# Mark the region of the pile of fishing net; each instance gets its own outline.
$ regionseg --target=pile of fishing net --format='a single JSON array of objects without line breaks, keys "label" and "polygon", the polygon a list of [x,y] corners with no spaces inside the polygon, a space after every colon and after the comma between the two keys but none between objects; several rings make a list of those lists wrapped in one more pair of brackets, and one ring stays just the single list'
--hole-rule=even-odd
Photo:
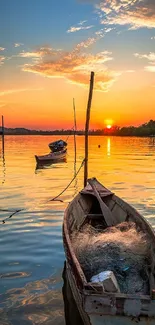
[{"label": "pile of fishing net", "polygon": [[149,243],[144,233],[136,230],[136,224],[132,222],[123,222],[114,227],[110,227],[102,231],[86,224],[80,232],[74,232],[72,235],[72,242],[75,253],[79,261],[87,279],[87,281],[90,281],[91,277],[105,271],[112,271],[116,278],[121,292],[131,294],[137,293],[140,294],[149,294],[149,266],[150,262]]}]

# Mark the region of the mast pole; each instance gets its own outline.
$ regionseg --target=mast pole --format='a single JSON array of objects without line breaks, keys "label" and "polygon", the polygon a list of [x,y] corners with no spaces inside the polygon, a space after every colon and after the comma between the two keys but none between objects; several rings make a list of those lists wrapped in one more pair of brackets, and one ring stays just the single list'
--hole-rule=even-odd
[{"label": "mast pole", "polygon": [[90,81],[89,95],[88,99],[86,115],[85,132],[85,156],[84,173],[84,187],[85,187],[87,183],[88,173],[88,139],[89,127],[90,113],[92,98],[93,93],[94,79],[94,72],[91,72]]}]

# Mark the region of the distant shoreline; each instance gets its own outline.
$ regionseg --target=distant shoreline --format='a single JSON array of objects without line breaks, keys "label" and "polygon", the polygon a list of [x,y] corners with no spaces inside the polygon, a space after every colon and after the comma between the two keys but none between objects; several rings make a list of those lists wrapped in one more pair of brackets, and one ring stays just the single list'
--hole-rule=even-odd
[{"label": "distant shoreline", "polygon": [[[89,135],[98,136],[121,136],[150,137],[155,137],[155,121],[151,120],[150,121],[141,125],[137,127],[133,126],[125,127],[120,128],[119,126],[112,126],[109,130],[108,128],[98,129],[90,129],[89,131]],[[6,128],[5,126],[4,130],[4,134],[7,135],[53,135],[60,136],[64,135],[66,136],[70,135],[74,135],[74,130],[72,129],[59,129],[47,131],[41,130],[32,130],[24,128]],[[83,130],[78,130],[76,131],[76,135],[83,136],[85,135],[85,131],[82,129]],[[0,132],[2,132],[2,130],[0,127]]]}]

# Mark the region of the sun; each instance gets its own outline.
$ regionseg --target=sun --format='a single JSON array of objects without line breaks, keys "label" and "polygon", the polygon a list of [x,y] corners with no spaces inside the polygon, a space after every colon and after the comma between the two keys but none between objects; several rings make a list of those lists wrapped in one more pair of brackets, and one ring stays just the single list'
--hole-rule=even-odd
[{"label": "sun", "polygon": [[113,125],[113,123],[114,123],[112,119],[107,119],[103,121],[105,122],[104,123],[107,129],[111,129]]}]

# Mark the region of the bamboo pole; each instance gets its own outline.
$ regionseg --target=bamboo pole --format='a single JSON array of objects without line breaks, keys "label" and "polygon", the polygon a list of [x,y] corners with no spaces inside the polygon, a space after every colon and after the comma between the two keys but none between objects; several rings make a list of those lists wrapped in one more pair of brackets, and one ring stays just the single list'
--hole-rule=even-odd
[{"label": "bamboo pole", "polygon": [[88,137],[89,127],[90,113],[92,98],[93,93],[94,79],[94,72],[91,72],[90,83],[89,94],[87,108],[86,116],[85,131],[85,156],[84,173],[84,185],[85,187],[87,183],[88,173]]},{"label": "bamboo pole", "polygon": [[75,100],[73,97],[73,103],[74,117],[74,164],[75,168],[74,169],[76,175],[76,133],[77,129],[76,118],[76,111],[75,104]]}]

